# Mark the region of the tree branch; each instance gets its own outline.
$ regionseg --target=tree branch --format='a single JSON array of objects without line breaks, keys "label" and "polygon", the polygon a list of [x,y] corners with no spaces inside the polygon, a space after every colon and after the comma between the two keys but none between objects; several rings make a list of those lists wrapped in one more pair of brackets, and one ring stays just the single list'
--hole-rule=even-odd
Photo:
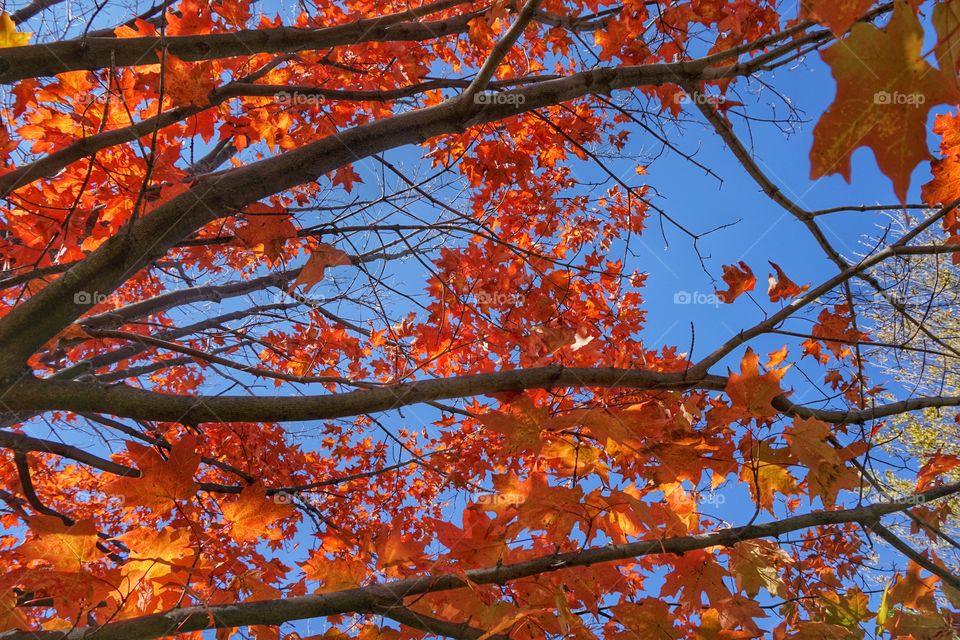
[{"label": "tree branch", "polygon": [[26,78],[49,76],[74,70],[93,70],[150,64],[156,64],[158,52],[163,48],[180,59],[194,61],[267,53],[288,53],[369,42],[396,42],[429,40],[466,31],[470,21],[482,13],[475,12],[428,22],[414,22],[418,18],[464,4],[467,0],[439,0],[418,8],[386,16],[361,19],[351,23],[318,29],[300,29],[287,27],[243,30],[233,32],[170,37],[108,38],[91,37],[80,39],[5,48],[0,53],[0,84],[7,84]]},{"label": "tree branch", "polygon": [[175,634],[214,628],[231,628],[252,625],[276,625],[296,620],[350,613],[375,613],[384,602],[400,602],[405,597],[452,590],[474,585],[503,585],[516,580],[573,568],[652,555],[675,554],[718,546],[729,547],[745,540],[782,536],[792,532],[819,526],[852,523],[872,523],[884,516],[914,507],[917,503],[934,501],[960,492],[960,482],[939,487],[897,500],[832,511],[818,511],[760,524],[753,524],[690,536],[645,540],[548,555],[516,563],[469,570],[456,574],[427,575],[337,592],[224,605],[184,607],[161,613],[110,623],[97,628],[78,628],[67,631],[17,631],[0,634],[0,640],[82,640],[90,636],[100,640],[147,640]]}]

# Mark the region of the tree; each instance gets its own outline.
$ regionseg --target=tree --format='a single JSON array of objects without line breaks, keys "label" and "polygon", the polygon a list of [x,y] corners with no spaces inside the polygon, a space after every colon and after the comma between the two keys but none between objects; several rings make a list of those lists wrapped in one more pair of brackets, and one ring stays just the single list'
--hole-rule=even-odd
[{"label": "tree", "polygon": [[[943,352],[957,353],[944,328],[888,292],[882,271],[906,256],[953,256],[960,243],[957,121],[960,2],[803,1],[799,13],[762,0],[599,3],[595,1],[315,1],[278,14],[243,0],[167,0],[137,14],[91,4],[77,14],[55,0],[37,0],[0,18],[0,80],[7,88],[0,131],[3,255],[0,373],[3,523],[0,613],[5,640],[124,639],[249,632],[259,639],[311,635],[300,621],[323,619],[331,626],[317,637],[590,638],[776,638],[952,637],[959,602],[951,456],[910,460],[895,482],[875,471],[876,436],[901,415],[960,405],[960,397],[936,391],[883,391],[883,344],[863,324],[864,296],[882,296],[897,321]],[[699,118],[771,202],[810,234],[833,267],[826,277],[786,272],[774,261],[766,298],[756,292],[756,265],[725,255],[718,303],[759,309],[728,339],[697,348],[661,343],[643,331],[648,315],[676,312],[644,306],[645,275],[626,260],[646,226],[659,223],[698,247],[705,235],[659,205],[641,163],[629,181],[610,167],[642,140],[698,163],[666,129]],[[854,150],[869,147],[900,203],[853,202],[813,211],[780,189],[740,136],[752,117],[735,92],[817,52],[831,69],[838,91],[812,132],[811,177],[850,175]],[[859,260],[841,255],[822,220],[895,210],[926,210],[895,239],[879,238]],[[929,161],[928,116],[942,144],[920,202],[910,203],[912,171]],[[749,495],[745,517],[731,524],[705,512],[723,491]],[[827,402],[803,402],[799,384],[822,391]],[[357,169],[365,162],[378,166],[377,186]],[[906,539],[890,529],[905,523],[924,536]],[[578,160],[594,167],[587,178],[572,169]]]},{"label": "tree", "polygon": [[[862,301],[863,315],[872,327],[871,334],[876,345],[866,356],[884,370],[887,377],[909,394],[938,395],[958,395],[960,380],[956,356],[957,341],[960,334],[956,312],[958,308],[958,270],[947,255],[913,255],[881,265],[876,274],[887,294]],[[888,454],[902,466],[920,460],[950,480],[959,478],[955,453],[958,440],[958,412],[952,407],[932,407],[891,417],[879,438]],[[923,321],[923,326],[936,336],[937,341],[918,331],[891,308],[889,298],[897,302]],[[912,216],[892,216],[888,227],[892,234],[903,234],[914,220]],[[902,490],[910,490],[906,480],[890,470],[887,474],[889,482]],[[935,244],[938,240],[936,230],[927,230],[919,239],[920,243]],[[895,394],[891,392],[885,396],[892,399]]]}]

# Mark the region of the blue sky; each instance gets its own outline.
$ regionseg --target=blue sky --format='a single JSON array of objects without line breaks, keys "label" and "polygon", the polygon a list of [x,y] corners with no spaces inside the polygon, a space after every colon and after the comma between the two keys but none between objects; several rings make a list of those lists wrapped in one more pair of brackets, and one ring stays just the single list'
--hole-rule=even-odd
[{"label": "blue sky", "polygon": [[[648,347],[676,345],[685,352],[690,342],[692,321],[697,336],[693,359],[707,355],[739,329],[750,326],[778,308],[765,298],[767,260],[775,260],[798,284],[817,284],[835,273],[835,269],[800,222],[766,198],[694,107],[688,104],[684,116],[691,121],[672,129],[670,141],[688,153],[697,152],[696,160],[712,168],[723,180],[722,185],[685,159],[669,152],[651,165],[645,178],[634,175],[635,161],[614,162],[611,166],[639,186],[642,180],[657,188],[655,203],[695,232],[736,223],[701,240],[699,247],[709,274],[704,272],[688,238],[665,223],[666,242],[662,239],[655,212],[651,212],[646,234],[633,240],[637,257],[625,264],[625,273],[636,269],[650,274],[644,292],[648,317],[645,339]],[[753,94],[754,85],[741,81],[735,98],[746,105],[731,110],[731,120],[742,139],[753,145],[760,165],[783,192],[809,210],[845,204],[887,204],[897,202],[890,181],[879,173],[871,151],[862,148],[854,154],[852,185],[836,175],[812,182],[808,157],[814,123],[832,101],[835,86],[828,69],[815,54],[795,65],[764,77],[809,120],[792,125],[789,135],[773,124],[754,123],[751,137],[738,111],[763,119],[786,109],[768,88]],[[743,296],[732,305],[674,304],[678,293],[709,295],[720,285],[721,265],[742,261],[749,263],[759,280],[754,296],[760,307]],[[819,219],[833,245],[848,259],[862,249],[860,241],[864,234],[875,234],[884,221],[880,213],[847,213]],[[753,516],[753,507],[741,491],[731,490],[720,517],[736,524]],[[372,160],[354,166],[366,182],[360,196],[376,193],[378,168]],[[818,397],[796,370],[784,382],[796,389],[794,400],[812,400]],[[413,261],[390,265],[399,269],[394,278],[422,280],[422,273]],[[588,163],[577,163],[576,172],[583,181],[602,181],[606,174]],[[908,201],[918,202],[919,186],[930,177],[927,166],[916,170]],[[775,337],[754,341],[755,348],[762,353],[779,349],[786,339]],[[403,149],[386,154],[390,161],[414,162],[418,149]],[[628,148],[657,144],[641,131],[636,131]],[[724,366],[737,367],[742,349],[716,368],[721,373]],[[419,408],[406,414],[430,421],[434,412]],[[324,624],[315,622],[296,626],[315,634]],[[823,373],[807,361],[806,364],[817,381]],[[800,354],[794,348],[791,360]]]}]

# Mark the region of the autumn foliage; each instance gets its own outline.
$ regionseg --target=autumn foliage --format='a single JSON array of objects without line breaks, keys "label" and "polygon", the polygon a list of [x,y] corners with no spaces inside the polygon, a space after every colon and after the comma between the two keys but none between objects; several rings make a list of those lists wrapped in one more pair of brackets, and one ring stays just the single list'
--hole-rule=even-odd
[{"label": "autumn foliage", "polygon": [[[960,353],[954,336],[934,336],[909,306],[888,294],[873,268],[914,255],[956,256],[960,241],[960,1],[692,0],[674,1],[516,0],[316,0],[280,6],[243,0],[172,0],[145,10],[35,0],[0,15],[0,413],[0,639],[279,638],[611,638],[950,638],[960,627],[955,451],[932,451],[895,469],[903,491],[881,469],[891,416],[937,406],[950,421],[960,398],[885,388],[867,349],[903,347],[877,343],[860,315],[864,304],[881,304],[941,352]],[[719,307],[742,310],[743,324],[720,335],[697,325],[680,345],[646,329],[651,318],[685,314],[644,300],[651,269],[637,240],[663,233],[698,250],[704,224],[662,206],[655,172],[635,157],[649,143],[696,164],[677,144],[688,135],[708,135],[784,216],[819,247],[830,272],[792,270],[783,246],[769,246],[769,265],[735,254],[699,256]],[[776,184],[742,136],[752,108],[739,89],[789,68],[814,55],[837,81],[829,109],[811,115],[812,147],[796,154],[813,181],[836,174],[856,184],[852,158],[861,146],[871,150],[897,201],[879,206],[876,193],[814,211]],[[888,209],[911,221],[906,234],[881,237],[857,257],[839,251],[823,217],[852,215],[873,232]],[[916,169],[929,169],[932,179],[918,186]],[[936,244],[914,241],[934,229]]]}]

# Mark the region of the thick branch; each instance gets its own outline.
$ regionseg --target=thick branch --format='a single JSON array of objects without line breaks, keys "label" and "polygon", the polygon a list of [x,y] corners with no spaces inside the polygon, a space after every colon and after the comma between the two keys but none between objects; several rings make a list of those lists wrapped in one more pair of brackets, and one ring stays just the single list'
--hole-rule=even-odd
[{"label": "thick branch", "polygon": [[20,79],[47,76],[75,70],[93,70],[157,63],[161,47],[181,59],[191,61],[254,55],[258,53],[287,53],[378,41],[424,41],[466,31],[470,22],[478,14],[470,13],[446,19],[424,22],[414,22],[417,18],[463,4],[466,0],[440,0],[422,7],[390,15],[359,20],[348,24],[318,29],[300,29],[287,27],[243,30],[234,32],[171,37],[113,38],[90,38],[7,48],[0,51],[0,83],[10,83]]},{"label": "thick branch", "polygon": [[0,635],[0,640],[80,640],[89,636],[102,640],[142,640],[212,628],[230,628],[251,625],[276,625],[296,620],[348,613],[373,613],[386,602],[400,602],[405,597],[462,588],[471,585],[502,585],[518,579],[580,567],[650,555],[675,554],[717,546],[732,546],[744,540],[782,536],[792,532],[819,526],[850,523],[874,523],[883,516],[912,508],[921,502],[929,502],[960,492],[960,483],[939,487],[895,501],[876,503],[851,509],[812,512],[762,524],[754,524],[690,536],[648,540],[590,548],[586,550],[552,554],[517,563],[470,570],[460,574],[427,575],[338,592],[225,605],[188,607],[108,624],[96,629],[79,628],[69,631],[12,632]]},{"label": "thick branch", "polygon": [[377,612],[386,617],[412,628],[418,629],[433,634],[461,640],[478,640],[482,638],[486,640],[507,640],[508,636],[497,634],[489,634],[483,630],[472,627],[465,623],[456,623],[438,619],[418,613],[400,604],[395,605],[384,605],[377,608]]},{"label": "thick branch", "polygon": [[21,453],[33,452],[48,453],[71,459],[101,470],[118,475],[125,476],[139,477],[140,473],[135,469],[104,459],[72,446],[58,442],[31,437],[23,434],[8,431],[0,430],[0,448],[5,448]]},{"label": "thick branch", "polygon": [[4,403],[12,411],[41,411],[57,409],[78,412],[106,413],[135,419],[180,422],[195,424],[206,422],[247,421],[277,422],[328,419],[378,412],[430,401],[469,397],[500,392],[561,387],[604,387],[649,390],[724,389],[726,382],[724,378],[709,376],[696,380],[687,379],[681,374],[607,368],[568,368],[552,366],[546,367],[414,382],[368,390],[314,396],[266,397],[231,396],[207,396],[199,397],[164,394],[122,385],[106,386],[76,382],[59,382],[31,379],[17,383],[6,395]]}]

